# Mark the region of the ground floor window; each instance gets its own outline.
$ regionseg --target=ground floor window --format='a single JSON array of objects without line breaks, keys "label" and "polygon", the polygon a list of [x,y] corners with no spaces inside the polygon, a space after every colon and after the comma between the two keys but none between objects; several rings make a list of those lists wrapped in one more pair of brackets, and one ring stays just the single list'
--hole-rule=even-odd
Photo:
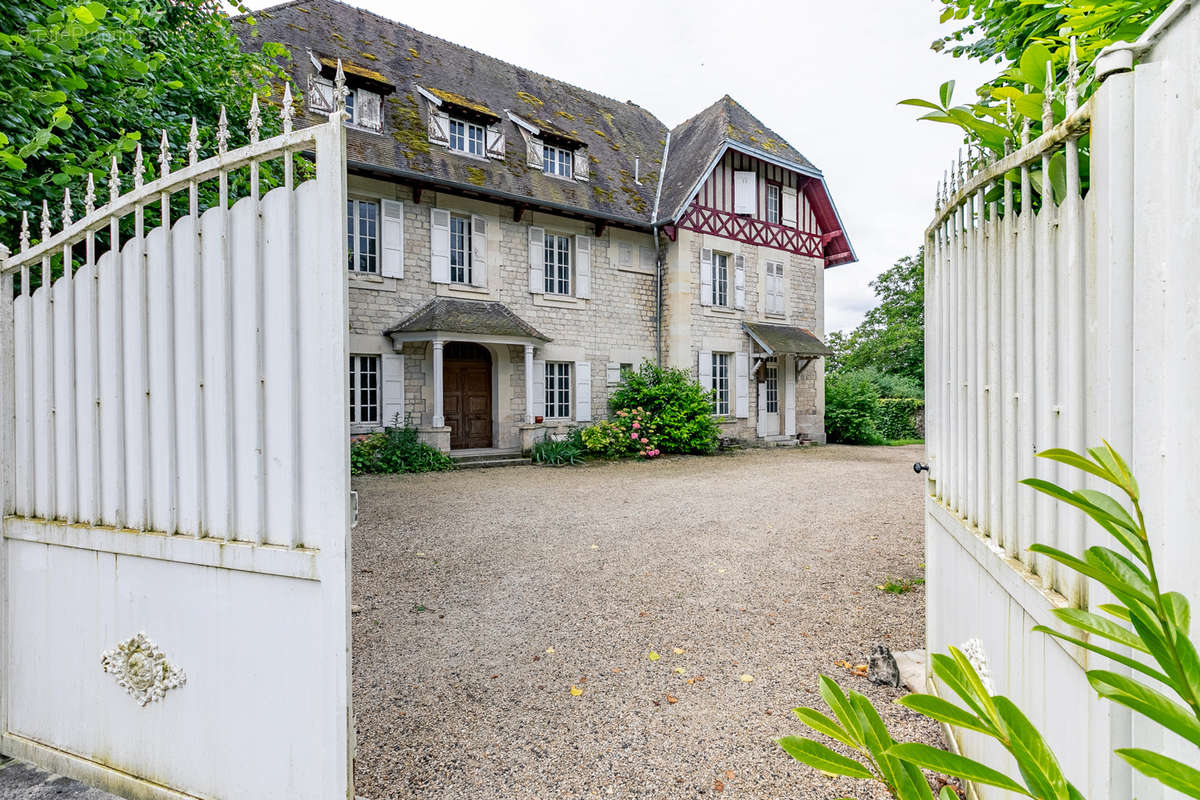
[{"label": "ground floor window", "polygon": [[772,414],[778,413],[778,394],[777,365],[768,363],[765,367],[765,413]]},{"label": "ground floor window", "polygon": [[713,352],[712,357],[712,384],[715,395],[713,402],[713,413],[720,416],[728,415],[730,411],[730,386],[729,369],[731,357],[731,353],[721,353]]},{"label": "ground floor window", "polygon": [[571,418],[571,362],[547,362],[545,366],[545,393],[546,417],[551,418]]},{"label": "ground floor window", "polygon": [[350,422],[360,424],[375,423],[379,422],[379,355],[351,355],[349,370],[349,392]]}]

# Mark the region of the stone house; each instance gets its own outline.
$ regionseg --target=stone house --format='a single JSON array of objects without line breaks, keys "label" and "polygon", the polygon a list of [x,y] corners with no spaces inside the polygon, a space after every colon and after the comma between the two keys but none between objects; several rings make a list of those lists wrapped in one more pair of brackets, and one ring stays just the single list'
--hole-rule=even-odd
[{"label": "stone house", "polygon": [[244,38],[283,42],[291,50],[293,78],[305,90],[304,115],[316,122],[333,109],[340,79],[347,89],[348,257],[351,328],[350,396],[352,431],[361,434],[401,420],[442,449],[525,448],[548,432],[606,417],[610,393],[625,371],[645,361],[689,369],[712,391],[723,435],[763,444],[823,439],[823,269],[856,260],[819,169],[728,95],[672,130],[632,102],[621,102],[512,65],[334,0],[298,0],[255,13],[258,24]]}]

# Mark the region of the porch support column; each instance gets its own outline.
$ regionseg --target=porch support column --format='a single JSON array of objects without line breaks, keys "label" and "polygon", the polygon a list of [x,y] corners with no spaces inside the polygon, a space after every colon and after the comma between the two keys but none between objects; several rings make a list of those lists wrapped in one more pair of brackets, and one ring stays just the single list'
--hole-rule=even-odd
[{"label": "porch support column", "polygon": [[524,347],[525,381],[525,420],[526,424],[533,423],[534,419],[533,378],[533,367],[534,345],[527,343]]},{"label": "porch support column", "polygon": [[444,342],[436,340],[432,342],[433,354],[433,390],[434,394],[433,401],[433,408],[432,427],[437,428],[444,427],[443,386],[443,354]]}]

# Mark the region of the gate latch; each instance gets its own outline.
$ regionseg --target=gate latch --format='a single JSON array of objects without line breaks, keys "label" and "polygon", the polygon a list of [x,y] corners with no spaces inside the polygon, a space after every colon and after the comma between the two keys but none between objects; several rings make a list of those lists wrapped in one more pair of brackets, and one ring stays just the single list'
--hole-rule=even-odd
[{"label": "gate latch", "polygon": [[358,523],[359,511],[359,499],[358,492],[352,490],[350,493],[351,517],[351,528],[356,527]]},{"label": "gate latch", "polygon": [[913,469],[915,473],[919,475],[923,471],[929,472],[929,466],[920,462],[913,463]]}]

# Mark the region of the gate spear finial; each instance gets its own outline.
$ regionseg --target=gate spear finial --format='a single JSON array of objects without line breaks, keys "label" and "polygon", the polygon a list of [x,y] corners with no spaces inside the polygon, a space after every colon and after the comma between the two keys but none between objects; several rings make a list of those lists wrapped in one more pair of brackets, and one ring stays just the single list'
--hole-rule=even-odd
[{"label": "gate spear finial", "polygon": [[1051,61],[1047,61],[1042,112],[1043,134],[1049,131],[1053,126],[1053,111],[1052,104],[1054,84],[1054,73],[1053,66]]},{"label": "gate spear finial", "polygon": [[144,185],[144,160],[142,147],[140,141],[135,149],[134,170],[134,187],[139,188]]},{"label": "gate spear finial", "polygon": [[281,108],[280,113],[282,124],[282,133],[287,134],[292,132],[294,109],[294,102],[290,87],[290,80],[285,83]]},{"label": "gate spear finial", "polygon": [[1068,74],[1065,103],[1066,103],[1066,113],[1069,115],[1077,109],[1078,101],[1078,67],[1076,37],[1072,36],[1070,42],[1070,46],[1068,66]]},{"label": "gate spear finial", "polygon": [[191,122],[188,145],[188,160],[189,166],[194,165],[198,162],[198,151],[199,147],[197,122],[193,115]]},{"label": "gate spear finial", "polygon": [[248,130],[250,143],[255,143],[259,141],[261,119],[257,92],[252,97],[248,121]]},{"label": "gate spear finial", "polygon": [[72,224],[72,205],[69,187],[64,187],[64,192],[63,205],[61,217],[62,225],[63,231]]},{"label": "gate spear finial", "polygon": [[216,136],[218,144],[218,154],[224,154],[227,150],[228,141],[230,137],[225,106],[221,105]]},{"label": "gate spear finial", "polygon": [[160,177],[166,176],[170,171],[170,164],[172,159],[167,132],[165,128],[161,130],[160,150],[159,155]]},{"label": "gate spear finial", "polygon": [[50,217],[47,200],[43,198],[43,205],[41,223],[41,241],[44,242],[49,239],[51,234]]},{"label": "gate spear finial", "polygon": [[108,201],[110,205],[116,202],[120,192],[120,187],[119,170],[117,156],[114,154],[111,159],[110,172],[108,184],[108,193],[109,191]]},{"label": "gate spear finial", "polygon": [[334,83],[335,105],[335,112],[344,114],[346,111],[346,98],[349,93],[346,87],[346,81],[341,59],[339,58],[337,64]]},{"label": "gate spear finial", "polygon": [[85,214],[90,215],[95,211],[95,189],[94,174],[89,171],[88,175],[84,201],[85,207]]}]

